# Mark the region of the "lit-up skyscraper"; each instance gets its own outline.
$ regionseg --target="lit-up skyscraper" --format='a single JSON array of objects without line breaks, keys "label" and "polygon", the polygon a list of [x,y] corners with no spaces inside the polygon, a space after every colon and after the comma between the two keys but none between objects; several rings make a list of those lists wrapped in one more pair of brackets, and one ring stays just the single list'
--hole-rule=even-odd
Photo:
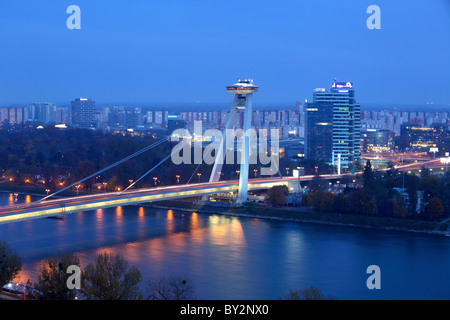
[{"label": "lit-up skyscraper", "polygon": [[305,157],[311,159],[322,160],[330,164],[337,164],[340,160],[340,166],[344,168],[348,168],[350,164],[360,160],[360,106],[355,99],[355,91],[352,82],[337,82],[335,79],[329,92],[323,88],[314,89],[313,98],[313,103],[306,103],[305,146]]},{"label": "lit-up skyscraper", "polygon": [[94,111],[95,113],[95,101],[85,98],[79,98],[71,102],[72,125],[77,127],[84,128],[95,127]]}]

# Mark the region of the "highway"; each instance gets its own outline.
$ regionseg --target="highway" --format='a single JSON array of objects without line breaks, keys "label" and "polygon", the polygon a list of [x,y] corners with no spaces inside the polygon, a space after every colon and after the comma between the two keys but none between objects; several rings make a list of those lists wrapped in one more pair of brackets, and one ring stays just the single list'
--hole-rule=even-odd
[{"label": "highway", "polygon": [[[141,189],[131,189],[126,191],[103,193],[47,200],[36,203],[32,203],[0,207],[0,224],[67,214],[104,208],[138,204],[158,201],[222,193],[237,192],[239,183],[238,179],[211,183],[201,183]],[[273,186],[282,184],[286,185],[298,182],[299,177],[292,177],[272,178],[265,178],[249,179],[249,191],[267,189]],[[425,163],[419,162],[396,166],[398,170],[419,170]],[[352,176],[352,174],[326,174],[320,176],[326,180],[335,179],[340,179],[346,176]],[[429,168],[438,166],[442,167],[438,160],[427,161]],[[314,176],[310,175],[300,177],[300,181],[306,181],[311,180]],[[382,169],[378,171],[384,171],[388,169]]]},{"label": "highway", "polygon": [[[185,185],[180,185],[142,189],[131,189],[125,192],[114,192],[63,198],[52,200],[46,200],[41,202],[0,207],[0,223],[6,223],[73,213],[83,211],[95,210],[99,208],[104,208],[158,201],[222,193],[236,192],[238,189],[239,180],[233,180],[231,181],[221,181],[213,183],[201,183]],[[275,185],[286,184],[290,181],[298,181],[298,178],[292,177],[284,178],[262,178],[249,180],[249,190],[254,190],[267,189]],[[309,180],[314,176],[303,176],[300,180]],[[331,178],[338,178],[341,176],[334,176]]]}]

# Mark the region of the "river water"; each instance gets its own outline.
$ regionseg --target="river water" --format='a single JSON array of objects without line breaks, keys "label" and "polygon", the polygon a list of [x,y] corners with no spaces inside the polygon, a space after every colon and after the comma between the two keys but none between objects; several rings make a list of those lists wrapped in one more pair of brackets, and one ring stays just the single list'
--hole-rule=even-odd
[{"label": "river water", "polygon": [[[164,276],[179,276],[187,279],[194,284],[194,294],[196,299],[276,299],[287,294],[290,290],[314,286],[339,299],[450,299],[450,237],[334,226],[290,222],[176,211],[134,206],[128,206],[71,214],[62,219],[40,219],[0,225],[0,239],[5,241],[21,255],[23,266],[19,281],[36,280],[40,264],[45,257],[57,255],[59,251],[70,251],[79,255],[82,268],[92,261],[96,255],[106,251],[120,254],[131,264],[139,269],[143,278],[141,286],[145,293],[148,278]],[[366,285],[367,269],[371,265],[380,266],[381,289],[369,290]],[[0,205],[28,202],[38,200],[31,196],[0,193]]]}]

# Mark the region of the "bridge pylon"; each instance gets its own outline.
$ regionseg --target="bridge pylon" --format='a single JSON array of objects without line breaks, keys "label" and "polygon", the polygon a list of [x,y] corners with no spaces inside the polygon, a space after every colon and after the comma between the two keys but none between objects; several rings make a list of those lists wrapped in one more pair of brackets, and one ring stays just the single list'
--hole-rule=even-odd
[{"label": "bridge pylon", "polygon": [[241,111],[243,114],[243,119],[242,128],[243,132],[241,145],[240,160],[240,164],[239,185],[237,202],[242,203],[247,201],[247,200],[249,165],[250,151],[250,136],[249,132],[251,128],[252,112],[252,94],[258,90],[258,87],[254,85],[252,79],[239,79],[237,83],[227,87],[227,91],[235,94],[233,102],[225,128],[222,137],[209,182],[215,182],[219,181],[222,168],[224,161],[224,155],[226,154],[227,138],[226,130],[232,130],[236,123],[238,115]]}]

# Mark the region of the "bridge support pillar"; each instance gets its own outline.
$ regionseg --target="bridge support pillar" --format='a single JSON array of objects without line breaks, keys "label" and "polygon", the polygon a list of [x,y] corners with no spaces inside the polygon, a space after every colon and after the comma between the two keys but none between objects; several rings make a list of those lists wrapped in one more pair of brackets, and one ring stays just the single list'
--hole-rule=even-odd
[{"label": "bridge support pillar", "polygon": [[252,116],[252,93],[257,91],[258,87],[254,86],[252,80],[238,80],[238,83],[228,87],[227,90],[235,94],[233,103],[222,137],[209,182],[215,182],[219,181],[227,145],[234,146],[234,141],[227,144],[227,138],[231,137],[227,134],[228,130],[232,130],[236,124],[239,110],[242,110],[243,114],[243,119],[242,128],[243,132],[242,137],[239,164],[240,162],[239,183],[238,196],[236,202],[242,203],[247,201],[249,165],[250,157],[250,135]]}]

